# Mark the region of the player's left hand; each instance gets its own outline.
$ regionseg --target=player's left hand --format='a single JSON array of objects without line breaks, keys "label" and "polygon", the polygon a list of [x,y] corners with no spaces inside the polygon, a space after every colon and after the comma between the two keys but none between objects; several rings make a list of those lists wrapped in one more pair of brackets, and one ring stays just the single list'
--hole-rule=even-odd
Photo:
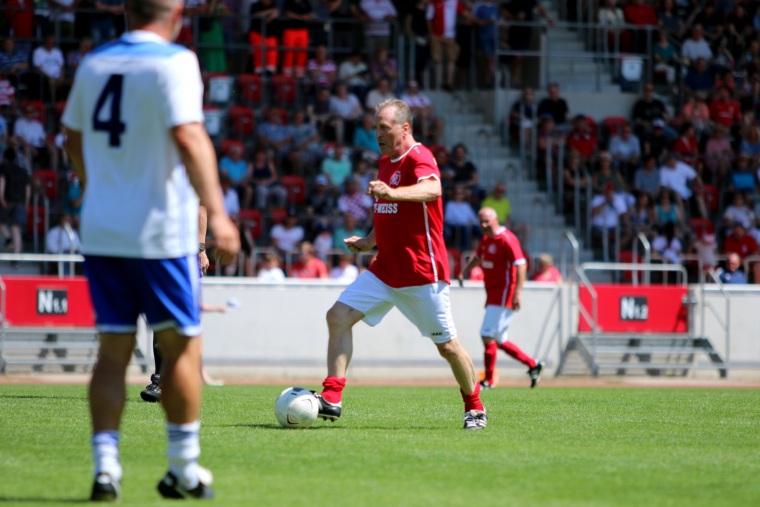
[{"label": "player's left hand", "polygon": [[521,306],[521,293],[516,291],[513,295],[512,304],[512,308],[515,312],[520,310]]},{"label": "player's left hand", "polygon": [[202,274],[202,275],[206,276],[207,272],[210,262],[205,251],[201,251],[198,255],[199,262]]},{"label": "player's left hand", "polygon": [[390,199],[392,190],[385,182],[378,180],[374,180],[369,182],[366,192],[366,194],[375,197],[381,198]]}]

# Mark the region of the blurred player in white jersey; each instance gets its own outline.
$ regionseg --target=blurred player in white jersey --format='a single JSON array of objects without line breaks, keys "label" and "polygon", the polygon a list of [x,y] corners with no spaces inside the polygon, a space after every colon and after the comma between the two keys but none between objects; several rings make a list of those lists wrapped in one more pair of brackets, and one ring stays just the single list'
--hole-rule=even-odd
[{"label": "blurred player in white jersey", "polygon": [[377,246],[377,259],[340,296],[327,315],[329,333],[328,356],[328,375],[323,383],[323,391],[317,395],[321,404],[319,415],[326,419],[337,420],[342,412],[342,392],[346,383],[345,375],[352,355],[352,327],[361,320],[374,327],[395,305],[418,329],[422,335],[431,339],[442,357],[447,360],[458,383],[465,407],[464,430],[479,430],[486,427],[487,415],[479,397],[480,388],[471,358],[458,340],[450,309],[448,257],[443,239],[443,213],[440,172],[430,151],[414,140],[412,133],[412,114],[407,103],[392,98],[377,105],[375,118],[376,136],[382,153],[377,180],[370,181],[365,193],[374,197],[374,228],[365,238],[354,236],[343,240],[352,253],[368,251]]},{"label": "blurred player in white jersey", "polygon": [[62,120],[68,132],[66,149],[78,174],[87,189],[81,216],[81,232],[85,265],[100,336],[100,350],[89,388],[95,478],[91,501],[118,501],[122,474],[118,448],[120,423],[125,401],[125,373],[134,349],[138,316],[143,313],[159,341],[164,358],[162,373],[163,404],[167,419],[168,441],[168,471],[157,487],[161,495],[168,498],[212,498],[211,472],[198,465],[201,385],[200,301],[198,251],[198,198],[207,208],[209,226],[215,234],[218,251],[227,258],[239,251],[239,233],[223,209],[213,146],[203,127],[201,76],[196,56],[185,48],[171,43],[182,24],[183,0],[126,0],[126,8],[130,30],[120,38],[91,52],[78,69]]},{"label": "blurred player in white jersey", "polygon": [[467,278],[474,267],[480,265],[484,274],[484,283],[487,296],[486,303],[486,310],[480,332],[485,348],[484,356],[485,374],[480,384],[483,389],[489,389],[495,386],[494,375],[498,349],[502,349],[509,355],[527,366],[532,388],[539,383],[543,364],[526,354],[514,343],[508,340],[507,331],[515,311],[519,311],[521,304],[521,291],[526,278],[527,264],[519,241],[515,235],[505,227],[501,226],[494,208],[485,207],[479,211],[478,216],[481,229],[484,235],[477,251],[470,259],[459,276],[460,283]]}]

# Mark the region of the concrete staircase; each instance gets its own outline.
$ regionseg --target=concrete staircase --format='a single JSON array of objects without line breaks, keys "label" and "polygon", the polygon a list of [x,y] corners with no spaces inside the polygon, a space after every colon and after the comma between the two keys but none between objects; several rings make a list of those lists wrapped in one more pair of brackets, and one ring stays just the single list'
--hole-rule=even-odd
[{"label": "concrete staircase", "polygon": [[[538,187],[537,183],[529,178],[525,168],[521,168],[519,158],[502,144],[498,125],[494,125],[488,118],[493,116],[479,107],[478,92],[458,92],[453,94],[444,92],[425,91],[432,101],[435,113],[445,119],[445,129],[441,143],[449,149],[459,142],[464,143],[469,152],[469,159],[477,166],[481,188],[488,190],[497,182],[504,182],[507,187],[507,195],[511,202],[513,223],[527,225],[530,231],[525,249],[533,255],[543,252],[551,253],[558,265],[564,242],[564,234],[572,228],[566,225],[564,217],[556,211],[556,207]],[[581,262],[592,260],[592,252],[583,249],[581,253]],[[567,255],[571,258],[569,245]]]}]

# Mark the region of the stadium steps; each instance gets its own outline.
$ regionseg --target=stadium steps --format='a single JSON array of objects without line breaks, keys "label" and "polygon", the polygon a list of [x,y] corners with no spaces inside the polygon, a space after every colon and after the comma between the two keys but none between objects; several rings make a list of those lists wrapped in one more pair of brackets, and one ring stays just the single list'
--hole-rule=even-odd
[{"label": "stadium steps", "polygon": [[[726,365],[707,337],[694,337],[682,334],[660,334],[622,333],[606,334],[602,333],[595,336],[588,334],[582,334],[571,337],[563,353],[556,371],[556,375],[587,374],[598,375],[621,375],[631,372],[643,372],[649,375],[667,375],[677,372],[684,376],[691,370],[717,370],[722,379],[728,374]],[[704,355],[708,361],[699,361]]]},{"label": "stadium steps", "polygon": [[[612,93],[620,93],[620,87],[616,84],[607,64],[594,56],[592,52],[586,50],[586,44],[583,39],[584,31],[575,31],[559,27],[552,27],[546,31],[546,37],[543,43],[547,45],[548,58],[546,82],[556,82],[560,84],[563,91],[568,91]],[[558,21],[559,17],[553,1],[540,2],[551,18]],[[584,53],[588,56],[582,59],[563,57],[562,55],[573,54]]]},{"label": "stadium steps", "polygon": [[[76,366],[90,367],[96,363],[99,344],[97,331],[93,328],[49,327],[14,327],[10,326],[0,330],[0,374],[11,368],[21,367],[27,371],[31,368],[35,371],[41,371],[48,367],[64,367],[64,371],[73,371]],[[147,359],[137,346],[134,352],[134,364],[140,367],[146,373],[149,365]]]},{"label": "stadium steps", "polygon": [[[569,230],[562,215],[555,212],[555,205],[550,205],[546,193],[538,188],[538,184],[529,178],[525,171],[512,171],[507,169],[520,167],[519,158],[513,156],[509,148],[502,145],[497,126],[488,120],[489,116],[482,108],[477,92],[460,91],[453,94],[439,91],[429,90],[425,92],[431,99],[435,113],[444,119],[445,127],[441,144],[450,150],[454,145],[461,142],[468,148],[469,158],[478,169],[479,181],[482,188],[488,191],[496,182],[506,182],[507,195],[512,205],[512,219],[514,224],[526,224],[531,228],[524,248],[530,253],[548,252],[558,261],[563,245],[564,233]],[[591,250],[583,250],[580,254],[581,262],[594,260]]]}]

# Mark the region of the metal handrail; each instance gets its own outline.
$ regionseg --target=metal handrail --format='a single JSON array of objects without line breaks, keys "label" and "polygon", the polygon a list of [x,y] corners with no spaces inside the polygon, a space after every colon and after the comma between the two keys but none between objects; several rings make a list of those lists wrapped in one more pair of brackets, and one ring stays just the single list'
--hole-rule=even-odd
[{"label": "metal handrail", "polygon": [[685,266],[678,264],[649,264],[610,262],[612,263],[598,262],[587,262],[580,266],[581,271],[618,271],[616,272],[627,271],[674,272],[682,274],[681,278],[680,285],[686,286],[688,282],[688,275]]},{"label": "metal handrail", "polygon": [[[634,262],[638,257],[638,247],[640,241],[644,248],[644,255],[643,264],[651,264],[651,245],[647,237],[643,232],[639,231],[636,235],[636,237],[633,242],[632,251]],[[650,283],[650,271],[646,271],[642,274],[644,275],[643,284],[648,286]],[[638,286],[638,276],[633,276],[632,281],[634,286]]]},{"label": "metal handrail", "polygon": [[704,276],[701,285],[701,299],[703,307],[701,313],[701,331],[700,336],[705,338],[705,307],[709,308],[717,320],[719,325],[723,328],[725,336],[724,360],[727,366],[729,364],[730,344],[730,298],[715,269],[711,268],[707,273],[712,277],[714,282],[717,286],[725,301],[725,321],[719,316],[716,310],[712,305],[707,303],[704,296],[705,292]]},{"label": "metal handrail", "polygon": [[566,243],[569,242],[573,250],[573,272],[579,267],[579,243],[572,231],[566,231],[562,239],[562,243],[560,263],[560,269],[564,280],[565,279],[569,278],[566,262]]}]

